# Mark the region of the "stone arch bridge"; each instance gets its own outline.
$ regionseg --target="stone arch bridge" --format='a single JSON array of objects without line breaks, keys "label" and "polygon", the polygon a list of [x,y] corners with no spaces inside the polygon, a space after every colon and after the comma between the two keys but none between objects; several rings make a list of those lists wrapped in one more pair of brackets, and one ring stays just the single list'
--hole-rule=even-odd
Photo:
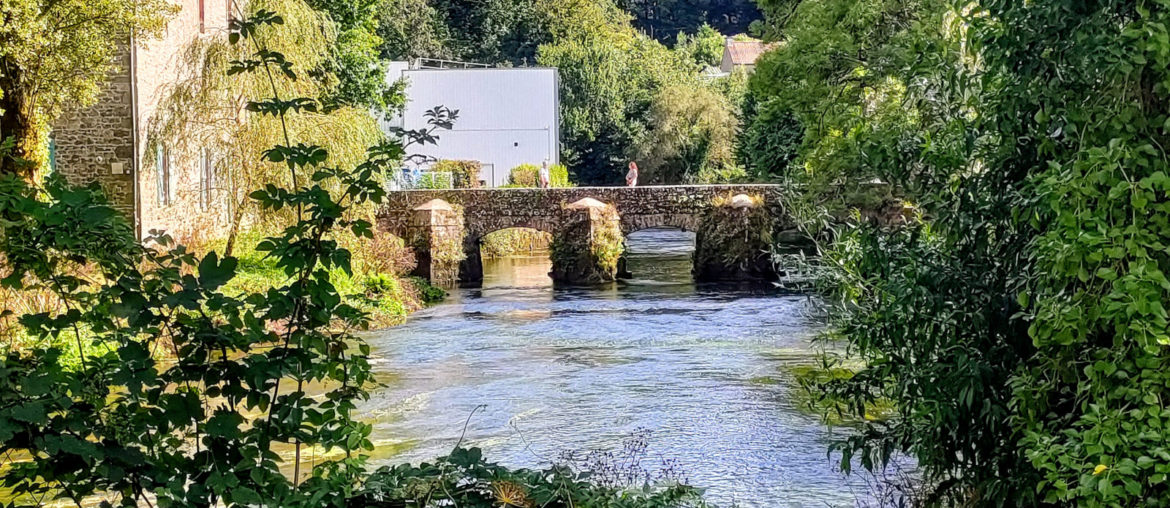
[{"label": "stone arch bridge", "polygon": [[[378,229],[404,238],[415,250],[419,265],[415,273],[438,283],[476,284],[482,281],[480,241],[488,233],[511,228],[530,228],[553,234],[554,243],[588,251],[598,229],[614,221],[623,236],[648,228],[673,227],[696,233],[695,273],[699,279],[766,279],[776,275],[761,258],[765,252],[746,252],[747,259],[724,259],[716,254],[727,246],[703,244],[710,241],[703,233],[720,214],[713,213],[720,207],[745,209],[743,213],[765,218],[773,232],[791,228],[782,200],[782,188],[777,185],[681,185],[676,186],[483,189],[413,190],[388,192],[387,201],[378,214]],[[565,282],[576,283],[612,280],[618,270],[608,266],[595,270],[558,267],[558,257],[554,256],[553,278]],[[716,253],[701,260],[703,251]]]}]

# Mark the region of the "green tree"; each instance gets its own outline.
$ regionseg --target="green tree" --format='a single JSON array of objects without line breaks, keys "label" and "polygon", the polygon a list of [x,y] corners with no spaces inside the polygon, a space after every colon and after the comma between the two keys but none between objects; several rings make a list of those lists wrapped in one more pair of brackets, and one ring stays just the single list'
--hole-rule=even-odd
[{"label": "green tree", "polygon": [[799,153],[803,139],[804,129],[794,115],[779,105],[779,101],[770,101],[759,105],[754,97],[750,95],[744,98],[740,116],[741,128],[735,147],[737,160],[754,176],[769,179],[783,179],[788,178],[795,159]]},{"label": "green tree", "polygon": [[420,58],[452,59],[454,55],[450,47],[450,30],[441,14],[426,0],[384,0],[379,8],[379,22],[376,34],[383,40],[379,50],[383,59],[398,60],[408,60]]},{"label": "green tree", "polygon": [[49,126],[66,108],[92,104],[108,75],[116,66],[114,56],[129,45],[131,33],[137,41],[145,41],[161,33],[168,15],[176,9],[165,0],[5,0],[0,6],[0,141],[12,137],[15,142],[13,157],[0,160],[0,174],[19,172],[28,177],[33,166],[18,168],[14,160],[19,159],[41,163],[46,160],[45,147]]},{"label": "green tree", "polygon": [[671,44],[677,42],[674,38],[679,33],[693,34],[699,32],[704,25],[709,25],[719,32],[727,34],[735,34],[747,32],[752,23],[761,19],[760,11],[752,0],[620,0],[620,6],[635,16],[634,24],[636,28],[665,44]]},{"label": "green tree", "polygon": [[327,106],[338,105],[372,108],[383,111],[399,102],[395,97],[396,92],[385,80],[385,67],[380,58],[380,48],[384,41],[377,35],[379,9],[382,0],[306,0],[309,5],[328,16],[335,23],[336,36],[332,38],[330,58],[313,71],[322,80],[336,79],[336,83],[323,98]]},{"label": "green tree", "polygon": [[697,65],[718,67],[722,60],[725,42],[725,36],[708,24],[704,23],[693,36],[680,31],[676,39],[675,50],[689,56]]},{"label": "green tree", "polygon": [[647,131],[637,143],[636,150],[637,158],[642,161],[640,179],[648,183],[673,184],[717,181],[730,178],[737,170],[733,152],[737,129],[734,107],[716,89],[694,82],[664,86],[650,105]]},{"label": "green tree", "polygon": [[559,68],[561,92],[562,158],[574,173],[577,182],[585,184],[618,184],[625,173],[626,161],[635,154],[635,143],[647,129],[651,104],[661,87],[693,79],[694,65],[661,44],[634,31],[627,16],[608,0],[547,0],[543,5],[544,19],[549,20],[544,27],[553,42],[540,46],[537,60],[539,64]]},{"label": "green tree", "polygon": [[[283,128],[280,142],[262,156],[290,172],[291,186],[267,185],[251,194],[266,210],[294,209],[289,226],[256,247],[269,255],[288,278],[281,287],[239,297],[228,295],[223,286],[235,277],[238,260],[212,252],[199,257],[159,236],[154,249],[138,244],[124,218],[103,201],[96,186],[77,190],[53,176],[42,190],[10,176],[0,181],[0,247],[7,271],[0,283],[11,290],[49,289],[65,304],[59,311],[21,316],[20,321],[31,336],[75,340],[80,366],[63,365],[60,347],[38,348],[25,355],[14,351],[1,360],[0,450],[5,456],[24,455],[29,460],[8,465],[0,475],[0,485],[42,503],[61,498],[79,506],[99,495],[128,507],[156,503],[168,506],[345,506],[363,463],[353,452],[370,449],[369,426],[352,418],[369,382],[368,347],[348,331],[366,326],[368,317],[341,299],[330,278],[331,269],[350,271],[350,253],[337,245],[341,235],[373,236],[371,222],[346,217],[353,204],[380,199],[385,193],[376,174],[402,156],[402,147],[393,143],[371,148],[369,161],[352,170],[325,166],[329,154],[319,147],[295,142]],[[263,44],[285,20],[270,11],[258,10],[233,23],[232,41],[251,45],[251,55],[232,63],[231,74],[251,73],[296,75],[291,62]],[[283,118],[292,112],[318,109],[313,99],[283,96],[274,83],[268,96],[249,103],[250,110]],[[335,458],[314,462],[310,475],[302,475],[302,451],[305,446],[340,452]],[[310,383],[325,386],[320,397],[306,396]],[[286,459],[294,473],[289,477],[280,469]]]},{"label": "green tree", "polygon": [[[821,386],[856,416],[879,397],[896,402],[896,418],[864,424],[863,431],[835,447],[868,467],[879,468],[899,452],[914,454],[924,475],[926,504],[1109,506],[1159,505],[1167,498],[1170,377],[1162,366],[1170,359],[1165,303],[1170,300],[1168,239],[1170,216],[1167,144],[1168,10],[1165,6],[1122,2],[981,2],[960,4],[807,0],[765,3],[765,11],[776,14],[769,32],[787,44],[762,62],[756,88],[792,110],[807,128],[800,158],[808,175],[861,178],[875,176],[891,183],[899,195],[913,197],[922,215],[900,228],[838,228],[838,242],[825,253],[838,332],[865,364],[852,378]],[[811,191],[830,216],[834,192]]]},{"label": "green tree", "polygon": [[[217,199],[223,199],[231,211],[225,255],[232,255],[241,226],[249,224],[258,229],[282,225],[288,216],[261,211],[248,194],[268,183],[291,185],[288,172],[257,158],[256,154],[279,142],[282,132],[279,118],[257,114],[241,115],[242,104],[234,97],[266,95],[274,85],[283,96],[328,97],[334,92],[334,83],[279,74],[270,81],[266,74],[228,74],[233,62],[248,59],[251,49],[231,44],[223,37],[197,38],[178,54],[175,63],[179,78],[169,86],[147,128],[149,139],[166,139],[172,147],[193,151],[201,147],[216,147],[219,181],[216,186]],[[364,162],[365,148],[377,144],[383,135],[370,112],[366,108],[340,107],[327,112],[302,111],[290,113],[287,127],[295,137],[320,145],[331,153],[333,164],[351,169]],[[331,28],[333,23],[301,0],[253,0],[250,7],[282,13],[281,35],[266,42],[269,50],[278,52],[295,65],[289,68],[295,74],[306,74],[327,64],[333,56],[334,38],[339,34]],[[181,238],[182,242],[210,238]]]},{"label": "green tree", "polygon": [[[822,393],[863,422],[862,431],[833,445],[847,470],[854,459],[867,469],[880,470],[901,452],[915,456],[922,474],[922,501],[929,505],[1034,505],[1038,477],[1018,445],[1022,435],[1010,419],[1015,404],[1009,380],[1034,350],[1014,298],[1024,266],[1019,250],[1029,237],[1011,212],[1022,180],[977,162],[976,121],[985,108],[974,60],[962,51],[971,48],[960,13],[942,2],[844,0],[763,1],[760,6],[770,15],[767,34],[780,45],[763,57],[752,80],[752,95],[761,109],[753,122],[783,126],[793,118],[804,132],[794,163],[802,170],[769,168],[768,154],[780,161],[791,158],[791,142],[768,143],[780,130],[749,132],[746,142],[763,151],[748,159],[754,170],[778,171],[801,186],[790,205],[811,234],[848,215],[859,204],[879,211],[887,194],[913,200],[926,217],[891,231],[856,220],[853,227],[835,226],[836,243],[825,248],[826,294],[836,323],[834,336],[843,337],[864,366],[849,379],[824,382]],[[896,403],[896,415],[883,421],[866,421],[866,409],[883,399]],[[889,185],[869,186],[875,177]]]}]

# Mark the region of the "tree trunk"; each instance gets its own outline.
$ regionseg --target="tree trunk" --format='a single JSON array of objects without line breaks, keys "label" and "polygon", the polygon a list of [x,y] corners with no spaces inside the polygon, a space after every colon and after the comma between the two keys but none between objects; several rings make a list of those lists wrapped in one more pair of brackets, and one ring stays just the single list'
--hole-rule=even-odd
[{"label": "tree trunk", "polygon": [[232,256],[239,231],[240,226],[242,219],[247,197],[245,200],[237,204],[233,212],[229,231],[223,255],[225,257]]},{"label": "tree trunk", "polygon": [[15,174],[27,179],[31,178],[34,165],[28,158],[26,140],[34,133],[28,132],[33,128],[30,119],[24,114],[28,111],[24,106],[19,86],[19,68],[6,60],[0,60],[0,144],[12,143],[12,150],[7,153],[0,153],[0,175]]}]

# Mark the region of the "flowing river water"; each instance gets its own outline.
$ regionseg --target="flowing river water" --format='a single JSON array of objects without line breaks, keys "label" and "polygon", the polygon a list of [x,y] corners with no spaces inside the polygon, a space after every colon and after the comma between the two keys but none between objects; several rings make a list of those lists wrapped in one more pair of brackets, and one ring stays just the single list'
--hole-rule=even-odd
[{"label": "flowing river water", "polygon": [[598,289],[554,289],[547,275],[550,267],[546,255],[485,260],[483,288],[456,290],[447,301],[416,314],[406,324],[369,335],[375,354],[375,369],[386,386],[375,391],[363,410],[365,419],[374,422],[375,465],[429,460],[448,453],[467,429],[462,445],[482,447],[488,460],[516,467],[546,467],[565,451],[620,450],[624,440],[643,429],[650,434],[643,466],[652,471],[664,460],[672,461],[689,483],[706,489],[708,498],[721,506],[764,507],[791,506],[852,506],[867,494],[865,479],[839,473],[826,453],[831,430],[816,416],[801,410],[790,366],[810,364],[815,358],[809,343],[819,324],[807,314],[807,296],[782,294],[770,288],[694,285],[689,272],[693,235],[671,230],[648,230],[630,236],[628,243],[633,280]]}]

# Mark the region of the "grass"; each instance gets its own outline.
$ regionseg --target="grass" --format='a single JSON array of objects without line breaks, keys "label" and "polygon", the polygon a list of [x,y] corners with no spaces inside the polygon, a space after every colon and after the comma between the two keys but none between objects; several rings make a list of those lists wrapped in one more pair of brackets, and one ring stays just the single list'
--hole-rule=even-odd
[{"label": "grass", "polygon": [[[380,252],[372,252],[365,248],[369,242],[357,242],[349,247],[353,255],[353,271],[352,275],[340,269],[330,269],[331,280],[338,292],[352,305],[368,313],[373,327],[386,327],[402,323],[408,315],[430,303],[442,300],[447,295],[442,290],[432,286],[422,279],[400,275],[406,267],[384,271],[375,268],[373,260],[383,261],[387,256]],[[225,290],[240,293],[264,291],[287,283],[288,278],[273,258],[254,249],[263,236],[256,232],[249,232],[238,237],[234,256],[240,259],[236,277],[226,285]],[[223,241],[209,246],[222,252]]]}]

